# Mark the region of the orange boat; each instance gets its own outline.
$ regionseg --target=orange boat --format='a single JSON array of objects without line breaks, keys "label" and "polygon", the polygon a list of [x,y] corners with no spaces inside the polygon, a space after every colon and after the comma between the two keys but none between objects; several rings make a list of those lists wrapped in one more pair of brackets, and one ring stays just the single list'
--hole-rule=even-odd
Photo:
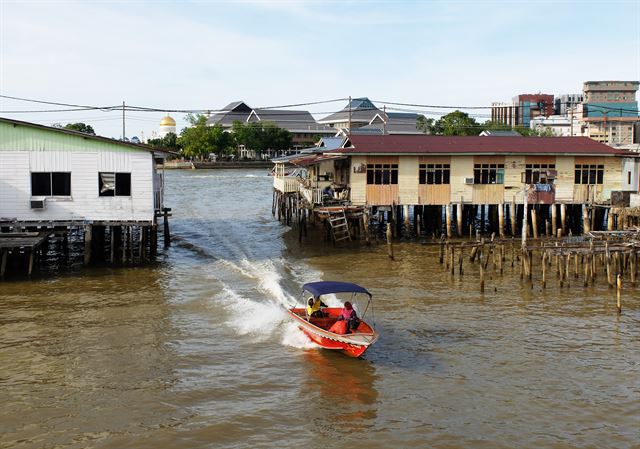
[{"label": "orange boat", "polygon": [[372,303],[372,295],[364,288],[356,284],[344,282],[328,281],[307,283],[303,287],[303,299],[306,292],[310,293],[313,297],[322,299],[324,295],[351,294],[350,300],[354,305],[356,311],[360,310],[358,295],[366,297],[366,304],[361,316],[359,314],[359,323],[356,329],[352,329],[349,333],[342,334],[332,331],[332,327],[336,324],[341,314],[341,307],[328,307],[321,309],[325,317],[308,317],[307,307],[295,307],[287,310],[288,314],[298,325],[301,330],[314,342],[325,349],[337,350],[351,357],[359,357],[378,339],[379,335],[370,324],[363,320]]}]

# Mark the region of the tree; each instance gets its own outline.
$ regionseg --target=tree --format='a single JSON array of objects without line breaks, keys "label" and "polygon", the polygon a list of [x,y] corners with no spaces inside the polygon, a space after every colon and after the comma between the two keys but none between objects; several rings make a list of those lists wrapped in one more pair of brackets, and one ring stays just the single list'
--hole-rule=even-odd
[{"label": "tree", "polygon": [[235,142],[233,136],[223,130],[221,125],[208,126],[206,116],[199,114],[198,115],[188,114],[185,119],[193,126],[183,129],[177,143],[182,147],[183,154],[188,157],[202,158],[207,156],[212,153],[222,154],[235,151]]},{"label": "tree", "polygon": [[435,120],[432,118],[426,118],[424,115],[420,115],[416,121],[416,128],[426,134],[434,134],[434,124]]},{"label": "tree", "polygon": [[177,151],[181,149],[180,148],[177,135],[171,132],[162,137],[163,138],[149,139],[147,142],[148,145],[155,147]]},{"label": "tree", "polygon": [[466,113],[457,110],[443,116],[435,122],[434,129],[435,134],[450,136],[460,135],[463,136],[467,135],[468,136],[477,135],[482,131],[482,126],[473,118]]},{"label": "tree", "polygon": [[76,123],[69,123],[63,126],[59,123],[55,123],[51,125],[52,127],[71,130],[87,134],[94,135],[96,134],[92,126],[81,122]]},{"label": "tree", "polygon": [[284,151],[290,149],[292,145],[292,136],[290,132],[277,126],[270,122],[259,122],[243,123],[239,121],[235,121],[231,127],[237,143],[242,144],[247,148],[255,151],[260,154],[268,150]]}]

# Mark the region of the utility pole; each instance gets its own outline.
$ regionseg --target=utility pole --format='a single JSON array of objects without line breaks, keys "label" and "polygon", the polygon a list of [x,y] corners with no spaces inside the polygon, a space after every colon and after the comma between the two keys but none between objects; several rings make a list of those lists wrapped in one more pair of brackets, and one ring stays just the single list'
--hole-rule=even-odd
[{"label": "utility pole", "polygon": [[352,99],[350,95],[349,98],[349,102],[348,109],[349,107],[348,114],[349,112],[348,119],[348,135],[352,134],[351,133],[352,121],[352,104],[351,106]]},{"label": "utility pole", "polygon": [[572,103],[569,99],[568,104],[570,115],[570,136],[568,137],[573,137],[573,110]]},{"label": "utility pole", "polygon": [[386,135],[386,126],[387,118],[386,109],[386,105],[384,105],[383,108],[383,135]]},{"label": "utility pole", "polygon": [[125,103],[123,100],[122,107],[122,141],[125,141],[126,136],[125,129]]}]

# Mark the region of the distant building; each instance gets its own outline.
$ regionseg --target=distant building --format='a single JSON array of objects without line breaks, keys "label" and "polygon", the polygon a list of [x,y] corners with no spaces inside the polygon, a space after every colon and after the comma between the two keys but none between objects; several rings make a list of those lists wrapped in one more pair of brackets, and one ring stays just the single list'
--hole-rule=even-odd
[{"label": "distant building", "polygon": [[519,126],[530,127],[530,121],[536,117],[553,115],[554,111],[554,95],[540,94],[522,94],[514,97],[511,104],[501,103],[493,103],[491,109],[491,121],[505,124],[509,126]]},{"label": "distant building", "polygon": [[[334,130],[317,122],[308,111],[300,110],[272,109],[254,109],[241,100],[229,104],[208,119],[207,124],[211,126],[218,124],[226,130],[231,131],[234,122],[238,121],[243,123],[260,122],[268,122],[287,130],[292,134],[293,146],[292,150],[296,151],[311,146],[322,137],[328,137],[335,134]],[[255,158],[255,152],[240,145],[240,158]],[[264,155],[269,157],[274,155]]]},{"label": "distant building", "polygon": [[161,139],[170,133],[176,134],[176,122],[171,116],[167,115],[167,116],[163,117],[160,123],[158,135]]},{"label": "distant building", "polygon": [[582,121],[586,123],[589,136],[594,140],[611,145],[625,145],[633,143],[638,139],[634,137],[635,124],[639,122],[638,105],[636,98],[636,93],[640,84],[638,81],[586,81],[584,85],[584,101],[577,111]]},{"label": "distant building", "polygon": [[582,94],[564,94],[555,98],[554,109],[554,115],[569,115],[570,108],[582,103],[583,99],[584,98]]},{"label": "distant building", "polygon": [[549,129],[555,136],[564,137],[573,136],[571,137],[587,136],[586,130],[586,126],[581,122],[577,116],[552,115],[547,117],[537,117],[532,120],[530,126],[532,129],[541,130]]},{"label": "distant building", "polygon": [[516,131],[512,130],[483,130],[479,135],[479,136],[486,137],[521,137],[521,134]]}]

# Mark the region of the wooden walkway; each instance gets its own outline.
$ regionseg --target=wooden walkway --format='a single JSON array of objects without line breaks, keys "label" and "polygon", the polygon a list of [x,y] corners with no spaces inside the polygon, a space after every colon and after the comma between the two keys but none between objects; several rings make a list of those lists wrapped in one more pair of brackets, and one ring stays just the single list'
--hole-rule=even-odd
[{"label": "wooden walkway", "polygon": [[18,251],[29,251],[28,275],[31,275],[33,267],[34,251],[49,238],[50,232],[12,232],[10,233],[0,233],[0,277],[4,277],[9,252]]}]

